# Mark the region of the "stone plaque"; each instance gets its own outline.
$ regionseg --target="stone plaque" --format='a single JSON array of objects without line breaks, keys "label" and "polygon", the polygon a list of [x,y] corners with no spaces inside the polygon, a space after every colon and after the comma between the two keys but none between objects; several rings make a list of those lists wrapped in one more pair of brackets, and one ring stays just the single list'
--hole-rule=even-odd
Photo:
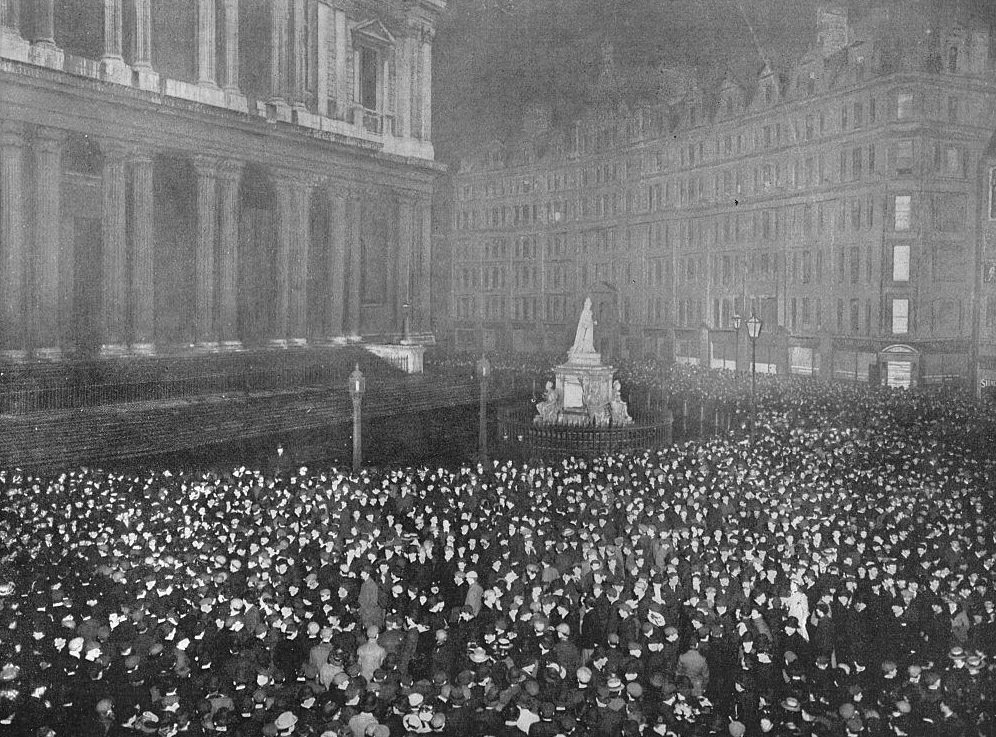
[{"label": "stone plaque", "polygon": [[583,408],[583,392],[581,384],[577,379],[572,378],[564,380],[564,392],[563,403],[564,409],[578,409]]}]

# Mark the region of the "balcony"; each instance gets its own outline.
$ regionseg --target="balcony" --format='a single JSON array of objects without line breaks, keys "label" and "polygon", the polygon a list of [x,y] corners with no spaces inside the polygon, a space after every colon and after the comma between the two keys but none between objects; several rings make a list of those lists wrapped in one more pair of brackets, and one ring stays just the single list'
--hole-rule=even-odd
[{"label": "balcony", "polygon": [[394,134],[393,125],[393,116],[387,115],[371,109],[356,104],[353,109],[353,124],[370,133],[377,135]]}]

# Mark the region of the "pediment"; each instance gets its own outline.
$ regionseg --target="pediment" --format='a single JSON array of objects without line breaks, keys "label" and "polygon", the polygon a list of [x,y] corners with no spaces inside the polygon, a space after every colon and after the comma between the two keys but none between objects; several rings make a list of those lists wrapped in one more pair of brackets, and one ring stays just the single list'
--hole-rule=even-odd
[{"label": "pediment", "polygon": [[379,19],[374,18],[370,20],[355,24],[351,30],[354,40],[367,45],[378,47],[389,47],[395,45],[395,38],[386,27]]}]

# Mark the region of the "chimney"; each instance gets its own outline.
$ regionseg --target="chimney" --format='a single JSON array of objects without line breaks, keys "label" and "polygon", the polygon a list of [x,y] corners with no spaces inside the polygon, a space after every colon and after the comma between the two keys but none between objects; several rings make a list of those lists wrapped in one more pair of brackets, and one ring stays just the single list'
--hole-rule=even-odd
[{"label": "chimney", "polygon": [[848,14],[846,8],[836,4],[824,4],[817,12],[817,26],[818,34],[817,45],[822,56],[826,58],[844,49],[848,44]]}]

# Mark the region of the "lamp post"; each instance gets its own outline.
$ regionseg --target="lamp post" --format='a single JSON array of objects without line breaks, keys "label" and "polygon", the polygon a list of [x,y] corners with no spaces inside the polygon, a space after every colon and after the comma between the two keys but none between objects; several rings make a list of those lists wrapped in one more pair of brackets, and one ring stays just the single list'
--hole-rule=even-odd
[{"label": "lamp post", "polygon": [[362,399],[365,392],[365,378],[357,363],[349,378],[349,390],[352,401],[353,411],[353,472],[358,473],[362,465],[362,434],[361,411]]},{"label": "lamp post", "polygon": [[488,460],[487,439],[487,405],[488,383],[491,373],[491,363],[483,353],[476,366],[477,370],[477,376],[480,382],[479,440],[479,454],[481,463],[486,464]]},{"label": "lamp post", "polygon": [[751,360],[751,411],[750,442],[752,446],[755,440],[756,422],[756,345],[763,328],[763,321],[754,314],[746,321],[748,336],[751,342],[752,349]]},{"label": "lamp post", "polygon": [[739,337],[743,319],[739,313],[735,313],[732,317],[732,321],[735,332],[735,374],[739,375]]}]

